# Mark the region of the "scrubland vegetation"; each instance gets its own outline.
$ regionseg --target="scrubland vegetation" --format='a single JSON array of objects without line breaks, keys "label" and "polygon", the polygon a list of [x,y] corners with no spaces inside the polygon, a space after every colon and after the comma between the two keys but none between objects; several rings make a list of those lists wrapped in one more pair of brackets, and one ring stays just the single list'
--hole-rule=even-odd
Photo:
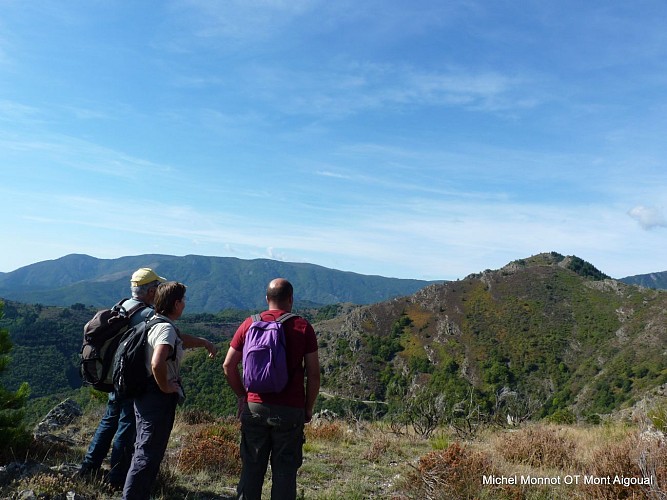
[{"label": "scrubland vegetation", "polygon": [[[663,349],[667,340],[667,293],[643,289],[608,280],[589,263],[551,253],[543,254],[451,283],[430,286],[411,296],[366,306],[336,305],[305,311],[318,332],[323,387],[315,411],[337,416],[307,425],[303,465],[299,473],[299,493],[303,499],[598,499],[639,498],[667,500],[667,371]],[[24,411],[28,428],[64,397],[73,397],[84,409],[84,416],[69,435],[75,437],[75,446],[36,444],[9,457],[24,463],[29,459],[52,466],[6,485],[0,472],[0,497],[12,498],[29,489],[42,498],[65,498],[68,491],[90,499],[115,498],[101,483],[86,483],[72,477],[101,415],[105,395],[79,387],[75,356],[80,346],[80,327],[93,312],[77,304],[65,309],[13,303],[0,326],[12,330],[12,368],[1,373],[0,386],[6,387],[7,415],[16,425]],[[238,422],[228,416],[235,412],[236,399],[224,380],[219,363],[208,360],[204,352],[193,351],[183,359],[182,371],[187,400],[179,411],[155,499],[233,499],[240,466]],[[231,334],[248,311],[231,311],[182,318],[182,331],[211,338],[225,352]],[[28,401],[24,381],[28,381],[33,394]],[[270,479],[264,487],[269,499]]]},{"label": "scrubland vegetation", "polygon": [[[399,431],[385,420],[364,421],[350,417],[318,420],[307,426],[303,465],[298,480],[300,498],[308,499],[568,499],[667,498],[667,440],[665,436],[665,402],[633,422],[612,421],[598,425],[566,425],[540,422],[505,428],[487,427],[464,439],[450,428],[437,428],[425,436],[409,425]],[[155,499],[233,499],[240,467],[238,422],[230,417],[216,418],[201,410],[179,411],[166,458],[163,462]],[[77,425],[80,445],[73,448],[43,445],[30,451],[31,457],[55,467],[0,489],[2,498],[18,498],[20,493],[31,489],[38,498],[67,498],[67,492],[76,492],[80,498],[95,499],[120,497],[97,482],[85,482],[72,476],[73,467],[81,458],[103,409],[86,413]],[[265,497],[269,498],[270,470],[265,485]]]}]

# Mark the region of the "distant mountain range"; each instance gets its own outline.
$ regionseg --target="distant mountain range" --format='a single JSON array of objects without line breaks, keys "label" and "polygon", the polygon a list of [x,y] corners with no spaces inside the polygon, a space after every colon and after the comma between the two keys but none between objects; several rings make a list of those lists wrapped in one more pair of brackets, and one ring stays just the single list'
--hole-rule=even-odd
[{"label": "distant mountain range", "polygon": [[0,273],[0,298],[31,304],[66,306],[78,303],[98,307],[107,307],[129,294],[129,280],[132,273],[140,267],[150,267],[166,279],[181,281],[188,286],[188,312],[216,312],[226,309],[254,309],[264,307],[266,284],[275,277],[285,277],[294,284],[296,305],[326,305],[336,303],[370,304],[394,297],[409,295],[434,282],[364,275],[336,270],[305,263],[290,263],[264,259],[248,260],[226,257],[212,257],[192,255],[181,257],[155,254],[123,257],[116,259],[99,259],[86,255],[72,254],[55,260],[39,262],[8,273]]},{"label": "distant mountain range", "polygon": [[628,284],[632,284],[654,289],[667,289],[667,271],[631,276],[618,280]]}]

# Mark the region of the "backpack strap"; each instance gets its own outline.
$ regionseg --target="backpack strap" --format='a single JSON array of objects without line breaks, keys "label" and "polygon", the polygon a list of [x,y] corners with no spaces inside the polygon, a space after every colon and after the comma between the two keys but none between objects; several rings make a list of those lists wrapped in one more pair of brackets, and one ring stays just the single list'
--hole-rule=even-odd
[{"label": "backpack strap", "polygon": [[[283,324],[288,320],[293,317],[301,317],[297,314],[293,314],[295,313],[287,312],[289,313],[285,313],[276,319],[272,320],[274,321]],[[250,317],[253,322],[258,321],[266,321],[261,318],[261,313],[257,313],[259,314],[254,314]]]},{"label": "backpack strap", "polygon": [[290,312],[286,313],[285,313],[275,320],[278,322],[282,324],[283,324],[288,320],[294,317],[300,317],[299,315]]},{"label": "backpack strap", "polygon": [[125,309],[123,304],[127,301],[131,299],[125,298],[120,301],[113,307],[117,307],[125,311],[126,315],[131,318],[134,314],[150,306],[141,301],[133,307],[129,309]]},{"label": "backpack strap", "polygon": [[[147,324],[146,326],[146,330],[147,332],[154,326],[159,323],[167,323],[168,321],[158,317],[155,315],[150,318],[145,320]],[[177,328],[177,333],[179,333]]]},{"label": "backpack strap", "polygon": [[[152,327],[160,323],[170,323],[167,320],[160,318],[156,315],[149,318],[151,319],[146,319],[146,325],[145,329],[146,333],[146,339]],[[167,359],[174,361],[176,360],[176,347],[175,345]],[[181,338],[180,331],[178,327],[172,323],[174,327],[178,338]]]}]

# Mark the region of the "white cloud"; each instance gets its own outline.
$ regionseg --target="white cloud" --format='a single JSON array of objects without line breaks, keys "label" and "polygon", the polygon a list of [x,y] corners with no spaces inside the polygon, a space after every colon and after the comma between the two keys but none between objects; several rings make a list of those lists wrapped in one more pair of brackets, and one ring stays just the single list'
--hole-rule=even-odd
[{"label": "white cloud", "polygon": [[648,207],[639,205],[629,210],[628,215],[639,223],[641,227],[647,230],[653,229],[659,227],[667,227],[667,220],[663,214],[661,209],[656,207]]}]

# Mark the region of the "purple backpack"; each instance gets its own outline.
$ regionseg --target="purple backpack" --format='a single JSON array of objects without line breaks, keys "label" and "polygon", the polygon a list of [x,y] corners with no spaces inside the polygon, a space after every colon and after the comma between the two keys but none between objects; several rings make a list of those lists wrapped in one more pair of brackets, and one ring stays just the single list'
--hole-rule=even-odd
[{"label": "purple backpack", "polygon": [[286,313],[275,320],[265,322],[258,313],[252,316],[252,323],[247,331],[243,348],[243,382],[247,391],[255,393],[277,393],[282,391],[287,384],[289,376],[287,367],[285,334],[283,326],[284,322],[297,315],[290,313]]}]

